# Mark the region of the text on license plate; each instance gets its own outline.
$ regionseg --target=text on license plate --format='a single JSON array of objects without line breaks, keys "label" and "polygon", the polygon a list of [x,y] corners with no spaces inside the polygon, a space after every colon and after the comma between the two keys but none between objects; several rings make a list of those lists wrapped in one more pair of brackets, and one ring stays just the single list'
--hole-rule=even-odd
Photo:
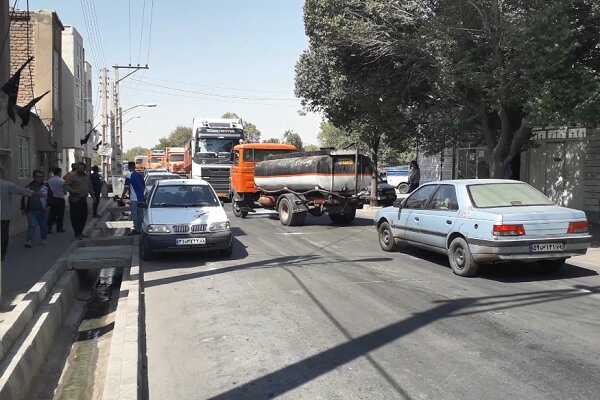
[{"label": "text on license plate", "polygon": [[539,244],[530,244],[529,246],[530,252],[548,252],[563,251],[564,249],[564,244],[562,243],[541,243]]},{"label": "text on license plate", "polygon": [[201,245],[206,243],[206,239],[204,238],[178,238],[180,239],[176,239],[176,246],[195,245]]}]

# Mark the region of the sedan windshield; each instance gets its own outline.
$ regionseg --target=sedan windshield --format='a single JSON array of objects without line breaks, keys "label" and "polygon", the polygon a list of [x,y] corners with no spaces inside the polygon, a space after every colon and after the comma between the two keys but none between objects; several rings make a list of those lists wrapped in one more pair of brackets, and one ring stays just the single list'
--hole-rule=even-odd
[{"label": "sedan windshield", "polygon": [[467,187],[474,206],[480,208],[500,207],[554,205],[552,201],[534,188],[524,183],[499,183],[495,184],[474,184]]},{"label": "sedan windshield", "polygon": [[150,206],[154,208],[165,207],[191,207],[214,206],[219,206],[220,202],[214,193],[208,185],[159,185],[155,189]]}]

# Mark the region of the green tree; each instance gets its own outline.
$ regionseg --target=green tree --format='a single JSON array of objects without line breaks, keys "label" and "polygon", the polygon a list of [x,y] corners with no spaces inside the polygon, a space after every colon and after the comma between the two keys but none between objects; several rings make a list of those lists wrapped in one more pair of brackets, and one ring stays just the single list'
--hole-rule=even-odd
[{"label": "green tree", "polygon": [[[260,143],[261,131],[252,123],[247,121],[243,121],[243,126],[245,138],[245,141],[251,143]],[[222,115],[221,119],[222,118],[231,119],[241,119],[236,113],[231,112],[227,112]]]},{"label": "green tree", "polygon": [[132,161],[133,161],[136,156],[141,155],[147,155],[147,153],[148,149],[144,147],[141,146],[137,146],[132,148],[125,151],[123,155],[123,160]]},{"label": "green tree", "polygon": [[191,138],[192,136],[192,128],[187,126],[177,126],[174,131],[171,132],[168,137],[164,137],[159,139],[159,144],[153,147],[155,149],[159,149],[166,150],[167,147],[184,147]]},{"label": "green tree", "polygon": [[312,144],[309,144],[304,146],[304,151],[309,152],[316,151],[320,150],[320,147],[316,145]]},{"label": "green tree", "polygon": [[[383,104],[391,106],[389,110],[397,114],[396,130],[415,133],[417,125],[428,151],[437,151],[459,141],[479,142],[486,145],[491,156],[491,177],[502,177],[507,166],[528,145],[533,125],[596,125],[600,119],[600,49],[597,44],[600,25],[600,3],[592,0],[460,0],[412,1],[387,0],[307,0],[305,6],[305,23],[310,42],[310,49],[300,57],[296,73],[296,92],[303,97],[307,108],[323,110],[328,118],[339,127],[355,129],[355,121],[373,123],[364,109],[375,109],[372,97],[378,93]],[[359,93],[355,88],[366,89],[364,98],[352,101]],[[391,133],[384,129],[381,138],[390,143],[385,137]],[[356,80],[363,74],[365,86]]]},{"label": "green tree", "polygon": [[286,130],[283,135],[283,139],[281,143],[294,145],[298,151],[303,151],[304,149],[303,142],[299,134],[295,132],[292,130]]}]

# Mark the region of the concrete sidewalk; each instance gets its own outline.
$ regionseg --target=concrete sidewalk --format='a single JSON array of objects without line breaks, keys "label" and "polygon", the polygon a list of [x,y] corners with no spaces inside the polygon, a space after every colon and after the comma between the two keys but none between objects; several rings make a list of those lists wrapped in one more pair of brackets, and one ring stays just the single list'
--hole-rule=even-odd
[{"label": "concrete sidewalk", "polygon": [[[65,211],[64,226],[65,232],[56,234],[55,227],[48,237],[48,242],[45,246],[40,244],[39,228],[36,234],[33,248],[25,248],[26,232],[19,233],[11,237],[5,261],[0,266],[2,291],[1,290],[2,300],[0,308],[0,312],[6,312],[13,308],[15,303],[39,280],[65,251],[74,240],[74,236],[69,217],[69,209],[68,202]],[[101,198],[99,210],[103,209],[108,201],[112,202],[112,198]],[[92,201],[88,198],[89,208],[88,225],[92,220]]]}]

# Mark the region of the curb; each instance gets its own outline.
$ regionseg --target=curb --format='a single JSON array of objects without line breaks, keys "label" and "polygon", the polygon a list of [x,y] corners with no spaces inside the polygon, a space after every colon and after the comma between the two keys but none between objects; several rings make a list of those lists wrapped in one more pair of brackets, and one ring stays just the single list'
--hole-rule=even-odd
[{"label": "curb", "polygon": [[[60,323],[65,305],[71,304],[63,302],[66,296],[62,296],[63,284],[63,279],[72,279],[73,273],[66,274],[65,262],[68,254],[81,245],[79,241],[74,241],[30,290],[25,296],[5,318],[0,325],[0,362],[2,366],[0,370],[0,398],[15,398],[19,390],[5,397],[5,387],[14,388],[11,379],[16,371],[11,369],[26,363],[26,368],[18,373],[23,390],[29,391],[29,385],[22,382],[39,366],[38,359],[43,360],[49,348],[54,331],[45,322],[51,314],[56,327]],[[85,226],[84,233],[89,235],[93,230],[98,220],[93,219]],[[36,349],[33,354],[29,350],[34,342],[38,344],[40,340],[45,344],[41,347]],[[23,339],[23,334],[32,322],[36,316],[31,332]],[[100,210],[103,215],[111,202],[107,201]],[[15,349],[15,345],[21,346],[28,343],[26,350]],[[41,339],[32,334],[41,332],[41,328],[44,332]],[[58,304],[60,310],[55,312],[52,306]],[[34,326],[40,327],[37,331]],[[50,292],[54,294],[49,297]],[[42,312],[47,313],[40,316]]]},{"label": "curb", "polygon": [[141,318],[140,313],[140,279],[139,238],[135,237],[133,242],[131,267],[124,270],[120,290],[121,295],[118,302],[108,361],[106,376],[104,384],[103,400],[136,400],[141,398],[141,355],[139,347]]}]

